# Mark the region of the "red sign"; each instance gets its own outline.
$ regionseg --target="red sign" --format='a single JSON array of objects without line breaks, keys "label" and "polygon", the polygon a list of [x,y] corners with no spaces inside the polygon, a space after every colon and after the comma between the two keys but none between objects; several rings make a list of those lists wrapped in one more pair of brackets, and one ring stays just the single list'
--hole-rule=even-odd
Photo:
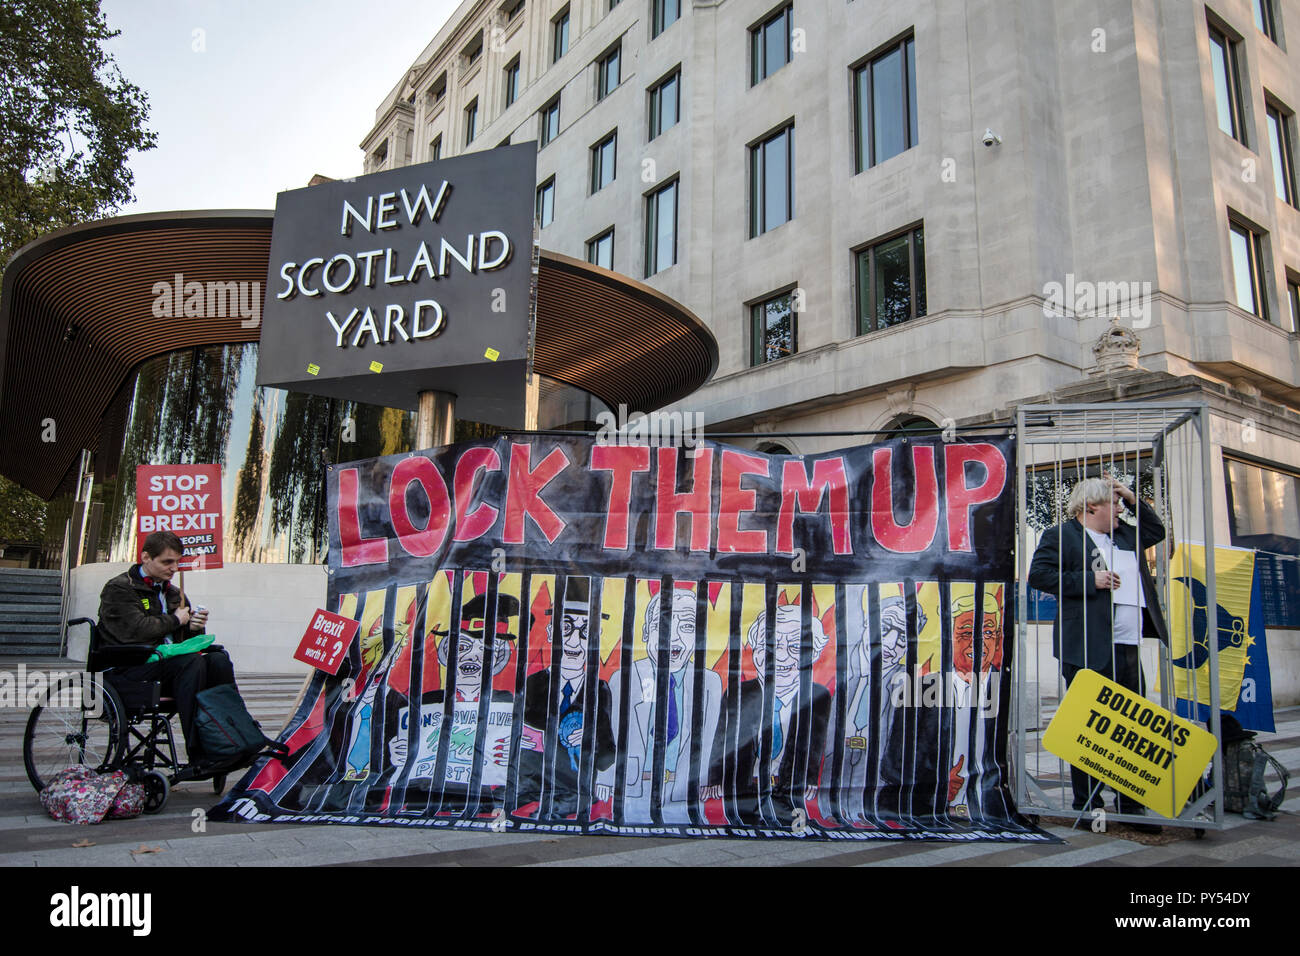
[{"label": "red sign", "polygon": [[219,569],[223,566],[222,543],[222,505],[221,466],[217,464],[191,465],[138,465],[136,478],[137,530],[137,556],[142,552],[144,537],[156,531],[171,531],[180,538],[183,548],[179,570]]},{"label": "red sign", "polygon": [[293,656],[296,659],[312,665],[332,675],[336,674],[351,642],[360,628],[360,621],[318,609]]}]

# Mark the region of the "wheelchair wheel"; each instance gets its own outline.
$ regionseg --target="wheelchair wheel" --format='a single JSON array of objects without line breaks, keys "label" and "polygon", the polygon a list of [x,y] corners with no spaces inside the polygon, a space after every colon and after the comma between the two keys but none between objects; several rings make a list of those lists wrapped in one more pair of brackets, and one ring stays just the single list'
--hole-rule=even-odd
[{"label": "wheelchair wheel", "polygon": [[157,770],[148,770],[143,775],[140,781],[145,790],[145,798],[143,810],[144,814],[156,814],[164,808],[169,795],[170,785],[166,776]]},{"label": "wheelchair wheel", "polygon": [[126,736],[124,711],[119,696],[106,681],[93,675],[73,675],[60,680],[51,686],[42,703],[33,709],[28,719],[23,742],[24,765],[29,779],[36,791],[43,790],[54,776],[64,770],[81,766],[100,772],[114,769],[119,761]]}]

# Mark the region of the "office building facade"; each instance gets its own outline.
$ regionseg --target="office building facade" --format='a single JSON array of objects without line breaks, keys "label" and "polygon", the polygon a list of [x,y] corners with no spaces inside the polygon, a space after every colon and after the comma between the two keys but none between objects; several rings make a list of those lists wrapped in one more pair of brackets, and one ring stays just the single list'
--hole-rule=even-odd
[{"label": "office building facade", "polygon": [[[542,246],[630,275],[684,304],[707,323],[720,346],[717,374],[679,407],[702,413],[710,429],[754,433],[753,446],[810,454],[852,442],[852,437],[791,435],[1007,421],[1018,403],[1066,397],[1206,401],[1214,418],[1212,473],[1216,540],[1300,556],[1300,209],[1295,158],[1300,100],[1300,3],[1295,0],[985,0],[896,3],[729,0],[466,0],[384,99],[363,146],[365,172],[529,140],[538,141],[536,196]],[[1271,642],[1294,656],[1298,632],[1281,628]]]}]

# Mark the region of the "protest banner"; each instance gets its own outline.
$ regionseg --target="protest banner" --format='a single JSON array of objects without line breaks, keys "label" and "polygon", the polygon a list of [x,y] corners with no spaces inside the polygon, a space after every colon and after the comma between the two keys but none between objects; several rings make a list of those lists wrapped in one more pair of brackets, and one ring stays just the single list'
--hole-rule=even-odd
[{"label": "protest banner", "polygon": [[818,455],[768,455],[704,441],[688,448],[608,445],[580,437],[504,437],[333,467],[329,475],[329,607],[361,625],[337,678],[318,673],[282,737],[296,758],[255,766],[215,811],[220,819],[564,832],[862,840],[1052,840],[1017,816],[1007,784],[1005,743],[1010,694],[1014,444],[1006,439],[965,442],[902,440]]},{"label": "protest banner", "polygon": [[140,555],[145,537],[156,531],[171,531],[180,538],[183,550],[178,570],[213,570],[223,567],[221,466],[217,464],[169,465],[138,465],[136,473],[137,540],[136,556]]}]

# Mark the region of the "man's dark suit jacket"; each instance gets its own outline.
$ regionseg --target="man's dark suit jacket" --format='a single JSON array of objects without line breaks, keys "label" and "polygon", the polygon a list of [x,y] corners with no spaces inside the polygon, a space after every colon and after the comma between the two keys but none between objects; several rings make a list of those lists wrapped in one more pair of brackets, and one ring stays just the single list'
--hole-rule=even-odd
[{"label": "man's dark suit jacket", "polygon": [[[597,706],[594,763],[596,771],[604,771],[614,764],[616,745],[612,731],[612,695],[607,681],[597,681]],[[578,793],[578,771],[574,769],[567,748],[562,741],[555,741],[555,797],[554,812],[561,815],[575,813]],[[545,733],[548,717],[551,668],[544,668],[526,678],[524,723]],[[543,764],[543,754],[524,748],[520,750],[519,804],[540,799]],[[557,727],[567,713],[583,713],[585,686],[572,696],[569,708],[557,714]]]},{"label": "man's dark suit jacket", "polygon": [[[801,694],[786,730],[778,772],[772,790],[774,801],[780,804],[800,801],[806,787],[817,785],[820,766],[825,746],[831,708],[831,695],[823,685],[813,683],[810,705]],[[735,755],[737,803],[742,815],[748,818],[757,811],[757,768],[763,728],[763,684],[757,679],[751,679],[741,684],[738,751]],[[795,757],[801,728],[809,719],[809,748],[805,776],[795,781]],[[715,748],[710,782],[723,782],[721,745]],[[733,732],[727,732],[725,740],[730,740]],[[729,714],[729,719],[735,720],[735,714]]]},{"label": "man's dark suit jacket", "polygon": [[[1033,557],[1028,579],[1031,587],[1058,596],[1058,609],[1053,628],[1053,655],[1063,663],[1103,671],[1109,668],[1112,657],[1112,591],[1097,589],[1093,567],[1096,546],[1078,519],[1072,519],[1046,530]],[[1167,629],[1143,552],[1163,540],[1167,534],[1154,510],[1140,500],[1138,528],[1120,521],[1112,535],[1116,548],[1137,551],[1139,572],[1146,605],[1142,618],[1142,634],[1168,643]]]}]

